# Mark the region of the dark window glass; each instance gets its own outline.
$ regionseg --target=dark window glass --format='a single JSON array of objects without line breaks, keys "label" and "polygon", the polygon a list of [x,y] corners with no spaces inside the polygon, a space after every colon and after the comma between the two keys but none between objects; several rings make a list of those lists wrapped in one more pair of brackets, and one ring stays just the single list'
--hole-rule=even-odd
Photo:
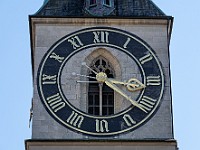
[{"label": "dark window glass", "polygon": [[95,107],[94,115],[99,115],[99,107]]},{"label": "dark window glass", "polygon": [[109,5],[110,7],[111,3],[110,0],[104,0],[104,4]]},{"label": "dark window glass", "polygon": [[93,107],[89,107],[88,110],[89,115],[90,114],[94,114],[93,111]]},{"label": "dark window glass", "polygon": [[90,0],[90,5],[92,5],[96,4],[96,0]]},{"label": "dark window glass", "polygon": [[[110,115],[114,114],[114,91],[104,83],[100,87],[100,83],[96,83],[92,82],[93,83],[89,83],[88,92],[88,112],[89,114],[98,115],[102,114],[103,115]],[[99,72],[103,72],[107,74],[108,78],[113,78],[114,76],[112,67],[109,64],[106,60],[101,57],[100,58],[93,62],[93,64],[89,67],[92,68],[94,71]],[[92,72],[89,72],[89,76],[91,76],[95,77],[97,75]],[[91,79],[88,81],[95,81],[97,80]],[[100,92],[102,95],[101,94],[102,99],[100,101]],[[99,111],[103,110],[102,111],[102,112]],[[99,108],[102,107],[101,109]]]}]

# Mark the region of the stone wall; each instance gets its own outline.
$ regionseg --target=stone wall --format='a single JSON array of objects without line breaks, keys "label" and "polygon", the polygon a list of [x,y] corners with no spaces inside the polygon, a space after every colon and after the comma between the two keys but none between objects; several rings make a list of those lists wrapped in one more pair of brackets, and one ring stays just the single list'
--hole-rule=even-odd
[{"label": "stone wall", "polygon": [[[94,19],[90,18],[86,19],[80,18],[32,18],[32,41],[33,45],[32,50],[33,50],[34,74],[33,80],[34,84],[33,107],[33,113],[32,136],[33,139],[85,139],[96,138],[83,135],[72,131],[57,123],[47,112],[41,102],[38,95],[36,80],[38,67],[43,56],[54,43],[64,36],[68,34],[84,28],[99,26],[108,26],[124,30],[136,35],[142,39],[153,48],[164,69],[165,83],[165,89],[161,105],[156,114],[145,124],[132,132],[113,137],[109,137],[108,139],[161,139],[169,139],[173,138],[173,132],[171,100],[170,70],[169,66],[168,35],[167,20],[149,19]],[[82,85],[77,86],[72,78],[71,73],[76,72],[81,74],[86,72],[81,64],[84,60],[89,65],[95,57],[102,56],[109,60],[113,67],[117,78],[123,81],[126,75],[132,74],[137,68],[128,67],[128,63],[134,66],[134,62],[130,62],[128,56],[123,56],[123,54],[117,50],[105,47],[100,48],[93,48],[85,50],[77,54],[76,55],[66,67],[67,68],[61,80],[68,78],[70,82],[69,86],[63,86],[68,95],[77,107],[83,111],[86,111],[86,96],[87,90],[86,86]],[[118,100],[115,104],[116,112],[118,112],[124,109],[130,105],[129,101]],[[121,100],[120,96],[115,93],[116,98]],[[80,97],[81,94],[81,102],[76,100]],[[134,74],[140,79],[140,74]]]}]

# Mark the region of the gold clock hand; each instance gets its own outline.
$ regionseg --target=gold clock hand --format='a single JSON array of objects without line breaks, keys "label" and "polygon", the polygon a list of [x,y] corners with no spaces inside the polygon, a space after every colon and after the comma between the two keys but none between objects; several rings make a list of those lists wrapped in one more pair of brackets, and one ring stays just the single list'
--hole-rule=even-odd
[{"label": "gold clock hand", "polygon": [[97,79],[95,77],[84,75],[78,74],[74,72],[73,71],[72,75],[80,76],[88,78]]},{"label": "gold clock hand", "polygon": [[101,83],[104,83],[111,88],[117,92],[131,102],[132,104],[140,109],[146,113],[148,112],[140,106],[137,102],[133,100],[128,96],[120,89],[115,85],[114,85],[110,79],[106,77],[108,76],[103,72],[101,72],[96,75],[96,80]]},{"label": "gold clock hand", "polygon": [[105,81],[105,84],[117,92],[131,102],[132,104],[140,109],[146,113],[148,112],[140,106],[137,102],[133,100],[128,96],[120,89],[115,85],[111,82],[113,81],[111,81],[107,78]]},{"label": "gold clock hand", "polygon": [[132,92],[135,91],[140,90],[146,87],[145,86],[145,85],[140,82],[140,81],[135,78],[132,78],[128,80],[128,82],[125,81],[125,82],[114,80],[116,79],[110,79],[111,82],[115,84],[120,84],[126,86],[127,89]]},{"label": "gold clock hand", "polygon": [[80,80],[75,82],[79,83],[100,83],[97,81],[82,81],[81,82]]},{"label": "gold clock hand", "polygon": [[82,65],[86,67],[93,72],[93,73],[98,74],[98,73],[87,65],[86,62],[82,62]]}]

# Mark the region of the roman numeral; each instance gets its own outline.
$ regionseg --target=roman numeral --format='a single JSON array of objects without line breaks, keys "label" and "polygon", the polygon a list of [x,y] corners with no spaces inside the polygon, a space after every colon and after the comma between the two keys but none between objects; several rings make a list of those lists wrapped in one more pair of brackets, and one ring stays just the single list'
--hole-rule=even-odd
[{"label": "roman numeral", "polygon": [[51,96],[47,98],[47,102],[54,112],[56,112],[60,110],[65,107],[65,104],[62,100],[59,94],[59,93],[56,94]]},{"label": "roman numeral", "polygon": [[109,132],[108,126],[108,122],[105,120],[100,120],[96,119],[96,132]]},{"label": "roman numeral", "polygon": [[109,43],[109,33],[108,32],[100,31],[96,31],[98,32],[93,32],[94,36],[94,41],[93,39],[94,43]]},{"label": "roman numeral", "polygon": [[50,58],[54,59],[61,63],[63,62],[64,58],[65,57],[60,57],[60,56],[53,52],[50,56]]},{"label": "roman numeral", "polygon": [[136,124],[136,120],[135,122],[130,115],[126,114],[123,116],[123,118],[124,120],[128,127],[129,125],[129,127]]},{"label": "roman numeral", "polygon": [[151,111],[151,110],[154,106],[155,105],[157,100],[151,98],[146,96],[143,96],[143,97],[139,103],[140,106],[147,111]]},{"label": "roman numeral", "polygon": [[68,119],[67,120],[68,123],[76,127],[80,128],[82,123],[84,119],[84,117],[73,111],[72,112]]},{"label": "roman numeral", "polygon": [[147,85],[158,86],[162,83],[161,82],[160,76],[148,76],[147,79]]},{"label": "roman numeral", "polygon": [[42,84],[56,84],[56,81],[57,75],[50,76],[50,75],[43,74],[42,77],[42,82],[43,80]]},{"label": "roman numeral", "polygon": [[123,48],[125,48],[126,50],[128,43],[129,45],[129,43],[131,39],[129,38],[127,38],[127,40],[123,46]]},{"label": "roman numeral", "polygon": [[142,64],[143,64],[153,59],[152,55],[150,53],[146,55],[139,59],[139,60],[141,63]]},{"label": "roman numeral", "polygon": [[69,41],[72,45],[74,50],[75,49],[82,47],[84,44],[83,44],[78,36],[75,36],[70,39],[68,39],[68,43]]}]

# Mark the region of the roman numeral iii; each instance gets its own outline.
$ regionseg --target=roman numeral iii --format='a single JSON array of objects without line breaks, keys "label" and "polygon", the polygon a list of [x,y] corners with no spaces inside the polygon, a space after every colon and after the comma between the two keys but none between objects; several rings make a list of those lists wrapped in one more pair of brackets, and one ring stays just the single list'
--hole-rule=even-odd
[{"label": "roman numeral iii", "polygon": [[161,85],[161,81],[160,76],[148,76],[147,79],[147,85],[157,86]]}]

